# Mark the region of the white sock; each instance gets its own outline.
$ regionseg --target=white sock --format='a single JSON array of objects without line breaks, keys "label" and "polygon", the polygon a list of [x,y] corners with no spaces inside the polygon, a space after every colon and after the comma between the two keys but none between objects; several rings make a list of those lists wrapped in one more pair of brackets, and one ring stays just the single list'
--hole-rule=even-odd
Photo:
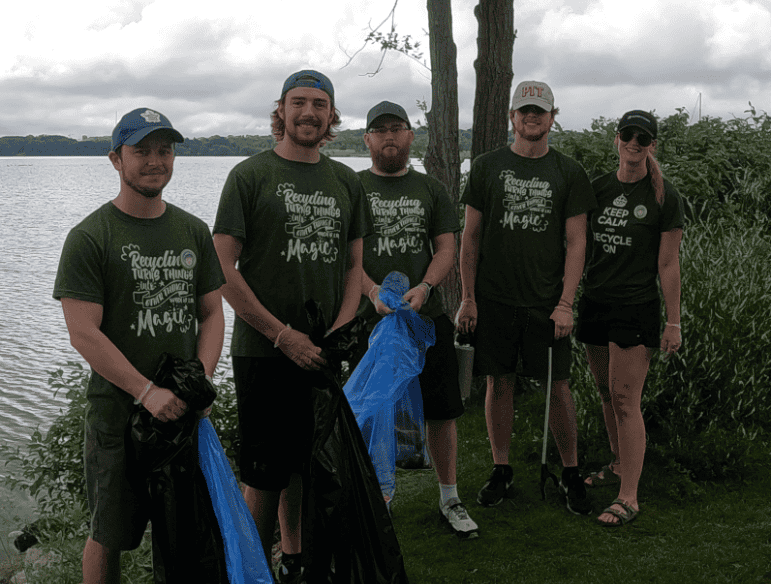
[{"label": "white sock", "polygon": [[459,499],[457,489],[457,484],[449,485],[445,485],[440,483],[441,500],[441,504],[443,505],[450,499],[454,497]]}]

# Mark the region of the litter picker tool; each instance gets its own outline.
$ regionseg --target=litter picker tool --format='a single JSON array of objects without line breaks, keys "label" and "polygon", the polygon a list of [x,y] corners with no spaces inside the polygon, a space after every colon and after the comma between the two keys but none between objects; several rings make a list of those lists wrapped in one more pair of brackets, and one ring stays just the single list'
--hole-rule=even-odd
[{"label": "litter picker tool", "polygon": [[540,488],[542,496],[542,500],[545,500],[545,486],[548,480],[551,479],[555,487],[558,487],[558,478],[549,469],[546,460],[549,424],[550,402],[552,383],[552,372],[553,350],[555,331],[555,324],[553,320],[549,320],[548,363],[545,412],[541,469],[540,474]]}]

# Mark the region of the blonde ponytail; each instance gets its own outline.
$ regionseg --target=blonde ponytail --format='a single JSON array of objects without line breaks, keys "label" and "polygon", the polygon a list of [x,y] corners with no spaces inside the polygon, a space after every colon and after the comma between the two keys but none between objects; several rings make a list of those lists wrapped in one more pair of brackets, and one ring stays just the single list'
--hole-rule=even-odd
[{"label": "blonde ponytail", "polygon": [[665,192],[662,173],[658,161],[655,159],[654,154],[655,149],[652,148],[648,151],[646,163],[648,171],[651,176],[651,182],[654,188],[657,203],[662,206],[664,202]]}]

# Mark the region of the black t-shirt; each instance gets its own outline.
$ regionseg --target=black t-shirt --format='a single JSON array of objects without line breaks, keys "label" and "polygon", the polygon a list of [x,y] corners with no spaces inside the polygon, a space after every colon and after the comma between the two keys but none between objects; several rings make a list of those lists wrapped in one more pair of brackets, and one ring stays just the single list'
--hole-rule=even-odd
[{"label": "black t-shirt", "polygon": [[[225,282],[208,227],[203,221],[167,202],[164,214],[154,219],[142,219],[127,215],[110,201],[91,214],[70,231],[63,247],[53,292],[54,299],[72,298],[98,304],[103,307],[101,330],[139,372],[152,380],[162,353],[168,352],[183,360],[196,357],[198,334],[198,301],[200,297],[221,287]],[[133,404],[133,397],[93,371],[87,390],[89,402],[86,419],[103,431],[122,431]]]},{"label": "black t-shirt", "polygon": [[546,155],[534,159],[517,155],[507,146],[479,156],[473,163],[461,202],[482,212],[482,230],[477,269],[476,294],[494,301],[513,306],[540,307],[556,305],[562,292],[565,260],[565,223],[567,219],[587,212],[597,206],[590,182],[583,168],[574,160],[550,148]]},{"label": "black t-shirt", "polygon": [[[319,301],[326,325],[334,323],[342,304],[349,242],[369,234],[373,230],[360,179],[352,169],[322,154],[319,163],[305,163],[286,160],[271,150],[255,155],[235,166],[230,173],[223,188],[213,232],[235,236],[243,245],[237,268],[258,299],[268,311],[281,321],[305,333],[311,332],[304,304],[310,299]],[[233,356],[258,357],[276,356],[280,353],[267,338],[236,315],[231,350]]]},{"label": "black t-shirt", "polygon": [[[359,172],[375,225],[375,234],[364,238],[364,270],[377,284],[381,284],[390,271],[400,271],[408,276],[411,288],[418,285],[422,280],[433,258],[433,238],[446,233],[454,233],[460,230],[458,212],[441,182],[411,168],[406,175],[395,177],[386,177],[374,174],[369,170]],[[421,313],[435,318],[444,312],[439,290],[435,288],[421,309]],[[376,313],[370,301],[363,296],[358,313],[372,318]]]},{"label": "black t-shirt", "polygon": [[674,187],[665,179],[665,198],[662,207],[657,203],[653,186],[649,175],[639,182],[621,185],[614,171],[592,181],[599,207],[589,215],[587,261],[583,293],[589,298],[598,302],[621,302],[627,304],[639,304],[656,299],[659,295],[656,280],[658,273],[658,259],[661,233],[683,227],[684,212],[682,199]]}]

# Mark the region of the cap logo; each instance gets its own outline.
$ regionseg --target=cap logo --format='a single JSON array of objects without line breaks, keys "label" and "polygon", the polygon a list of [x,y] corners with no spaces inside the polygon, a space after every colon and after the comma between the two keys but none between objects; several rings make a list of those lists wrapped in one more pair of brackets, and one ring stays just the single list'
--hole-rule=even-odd
[{"label": "cap logo", "polygon": [[530,87],[523,87],[521,92],[523,98],[528,96],[535,97],[539,97],[539,98],[543,97],[543,87],[528,86]]},{"label": "cap logo", "polygon": [[147,123],[160,123],[161,121],[160,114],[157,112],[148,109],[143,113],[139,115],[144,118]]}]

